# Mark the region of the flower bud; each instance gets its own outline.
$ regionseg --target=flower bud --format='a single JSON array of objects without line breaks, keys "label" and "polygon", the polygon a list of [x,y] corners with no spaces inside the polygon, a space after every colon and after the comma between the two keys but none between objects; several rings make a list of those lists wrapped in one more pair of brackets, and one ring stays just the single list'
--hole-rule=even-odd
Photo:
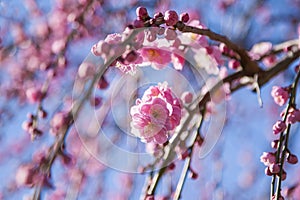
[{"label": "flower bud", "polygon": [[142,19],[146,19],[144,18],[148,17],[148,13],[146,8],[144,7],[140,7],[142,6],[138,7],[136,10],[136,13],[137,17],[141,17]]},{"label": "flower bud", "polygon": [[181,14],[180,15],[180,20],[185,23],[189,21],[189,14],[187,13],[183,13]]},{"label": "flower bud", "polygon": [[188,104],[192,102],[193,98],[193,94],[191,92],[187,92],[187,91],[183,93],[181,97],[181,100],[184,102],[182,103]]},{"label": "flower bud", "polygon": [[164,19],[166,23],[166,25],[171,26],[177,25],[176,24],[178,21],[178,16],[176,12],[172,10],[169,10],[165,12]]},{"label": "flower bud", "polygon": [[280,172],[280,168],[278,164],[273,163],[273,165],[272,163],[269,167],[269,169],[272,174],[276,174]]},{"label": "flower bud", "polygon": [[41,101],[42,97],[42,93],[41,90],[34,87],[27,89],[26,92],[26,96],[29,102],[32,103],[36,103],[40,101]]},{"label": "flower bud", "polygon": [[282,132],[286,129],[286,125],[283,121],[279,120],[273,125],[273,134],[277,134]]},{"label": "flower bud", "polygon": [[296,155],[289,153],[287,157],[287,162],[291,164],[295,164],[298,163],[298,159]]}]

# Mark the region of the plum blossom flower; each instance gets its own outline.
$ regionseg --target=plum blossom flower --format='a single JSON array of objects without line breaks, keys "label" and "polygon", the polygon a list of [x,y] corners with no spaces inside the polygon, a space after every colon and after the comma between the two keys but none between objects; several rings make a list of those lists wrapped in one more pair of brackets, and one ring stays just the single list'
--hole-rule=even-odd
[{"label": "plum blossom flower", "polygon": [[289,94],[287,90],[281,87],[277,86],[273,86],[271,93],[272,96],[276,104],[278,104],[280,106],[284,105],[287,101],[289,97]]},{"label": "plum blossom flower", "polygon": [[249,53],[252,58],[257,60],[258,59],[263,55],[269,52],[272,48],[272,43],[268,42],[260,42],[262,43],[258,43],[253,46]]},{"label": "plum blossom flower", "polygon": [[141,138],[142,142],[153,142],[157,144],[162,144],[166,142],[171,131],[175,129],[179,125],[181,117],[181,107],[180,100],[172,95],[172,92],[165,82],[165,84],[160,84],[156,86],[152,86],[146,90],[142,98],[137,100],[135,105],[131,108],[130,112],[132,119],[131,126],[133,134]]},{"label": "plum blossom flower", "polygon": [[260,157],[260,161],[266,166],[270,166],[270,165],[275,163],[276,162],[276,158],[274,153],[268,152],[263,152],[262,156]]},{"label": "plum blossom flower", "polygon": [[141,56],[143,57],[144,61],[148,61],[152,63],[154,69],[161,69],[165,67],[171,60],[171,53],[168,51],[162,49],[154,48],[148,48],[148,47],[140,50]]}]

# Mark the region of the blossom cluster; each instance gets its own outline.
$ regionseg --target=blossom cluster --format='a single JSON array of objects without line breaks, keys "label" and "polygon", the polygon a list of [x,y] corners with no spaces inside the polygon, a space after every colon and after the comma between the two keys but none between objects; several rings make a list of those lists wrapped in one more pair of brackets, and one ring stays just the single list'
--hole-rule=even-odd
[{"label": "blossom cluster", "polygon": [[[111,63],[111,66],[115,66],[123,72],[126,73],[134,74],[137,68],[146,64],[150,64],[154,69],[159,70],[164,68],[171,62],[176,70],[182,70],[185,63],[185,57],[194,57],[196,64],[208,71],[214,71],[215,67],[219,65],[223,65],[223,61],[221,58],[222,52],[221,48],[214,46],[210,46],[206,37],[201,35],[190,33],[179,33],[176,31],[178,24],[185,24],[200,28],[206,28],[198,20],[190,20],[188,13],[183,13],[179,15],[174,10],[167,10],[164,14],[159,12],[150,17],[146,8],[142,7],[138,7],[136,10],[137,17],[132,24],[128,25],[123,34],[110,34],[103,40],[101,40],[91,48],[91,52],[96,56],[100,56],[106,61],[115,56],[116,60]],[[138,34],[130,41],[128,46],[123,44],[130,34],[134,29],[138,30]],[[235,61],[232,66],[235,70],[240,66],[239,61]]]},{"label": "blossom cluster", "polygon": [[[105,39],[100,41],[92,47],[91,52],[96,56],[101,56],[106,61],[113,56],[117,56],[116,60],[110,64],[119,68],[122,72],[134,74],[136,70],[136,67],[145,62],[151,63],[154,69],[161,69],[171,62],[174,64],[175,69],[180,70],[182,69],[184,62],[182,55],[183,54],[179,47],[181,44],[174,27],[179,20],[185,23],[189,21],[189,15],[186,13],[182,13],[179,17],[175,11],[169,10],[164,13],[166,14],[158,13],[154,14],[153,18],[150,17],[146,8],[142,7],[138,7],[136,10],[137,19],[130,25],[128,25],[123,34],[110,34]],[[135,28],[143,28],[148,27],[150,28],[143,30],[141,29],[139,33],[131,43],[131,47],[122,45],[127,36]],[[147,43],[155,42],[160,36],[164,36],[170,45],[163,48],[158,48],[156,44],[150,47]],[[166,23],[167,27],[163,27],[159,25]]]},{"label": "blossom cluster", "polygon": [[144,142],[153,142],[158,144],[162,144],[167,141],[172,130],[173,130],[179,125],[181,118],[181,112],[182,106],[180,100],[174,96],[171,90],[165,82],[156,86],[152,86],[146,90],[142,98],[136,100],[136,105],[132,106],[130,112],[132,119],[131,126],[133,134],[138,137]]}]

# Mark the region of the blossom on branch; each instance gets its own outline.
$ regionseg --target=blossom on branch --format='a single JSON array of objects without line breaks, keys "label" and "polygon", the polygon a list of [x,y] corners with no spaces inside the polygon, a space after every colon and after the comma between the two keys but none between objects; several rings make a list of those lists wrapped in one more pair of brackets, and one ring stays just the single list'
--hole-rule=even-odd
[{"label": "blossom on branch", "polygon": [[271,93],[272,96],[274,100],[274,102],[280,106],[283,106],[287,101],[289,97],[289,94],[287,90],[281,87],[277,86],[273,86]]},{"label": "blossom on branch", "polygon": [[140,137],[143,142],[153,142],[159,144],[165,143],[168,139],[170,132],[176,128],[179,124],[181,119],[181,109],[182,107],[179,99],[173,96],[171,89],[164,83],[156,86],[152,86],[146,90],[142,98],[136,100],[136,104],[131,108],[130,112],[132,119],[131,125],[132,133],[138,137]]}]

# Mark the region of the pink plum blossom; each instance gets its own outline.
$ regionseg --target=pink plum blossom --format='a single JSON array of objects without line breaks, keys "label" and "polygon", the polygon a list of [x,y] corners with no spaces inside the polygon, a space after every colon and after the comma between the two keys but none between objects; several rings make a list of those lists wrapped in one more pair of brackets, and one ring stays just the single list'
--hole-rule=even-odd
[{"label": "pink plum blossom", "polygon": [[152,63],[154,69],[161,69],[165,67],[171,60],[171,54],[169,51],[157,48],[148,48],[148,47],[140,50],[141,56],[143,57],[144,61],[148,61]]},{"label": "pink plum blossom", "polygon": [[260,157],[260,161],[266,166],[270,166],[270,165],[275,163],[276,162],[276,158],[274,153],[268,152],[263,152],[262,156]]},{"label": "pink plum blossom", "polygon": [[180,122],[181,116],[181,105],[179,99],[173,96],[172,91],[168,88],[166,84],[159,84],[161,85],[151,87],[146,90],[142,98],[143,99],[137,99],[136,104],[131,108],[130,112],[132,119],[131,125],[133,134],[140,137],[143,142],[153,142],[159,144],[165,143],[168,139],[170,131],[174,130],[178,126]]},{"label": "pink plum blossom", "polygon": [[287,90],[281,87],[277,86],[273,86],[271,93],[272,96],[276,104],[278,104],[280,106],[284,105],[287,101],[289,98],[289,94]]}]

